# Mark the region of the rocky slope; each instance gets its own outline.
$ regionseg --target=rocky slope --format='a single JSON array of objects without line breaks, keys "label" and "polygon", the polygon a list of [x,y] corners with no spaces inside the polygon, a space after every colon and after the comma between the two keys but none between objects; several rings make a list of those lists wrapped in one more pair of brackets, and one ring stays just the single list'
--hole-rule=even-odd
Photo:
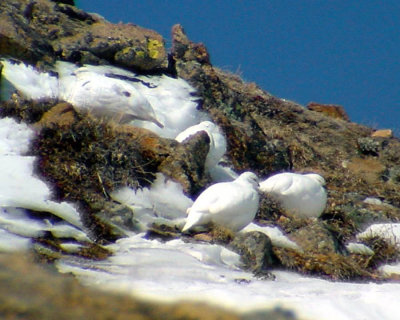
[{"label": "rocky slope", "polygon": [[[375,135],[373,129],[348,121],[342,109],[333,115],[312,104],[310,110],[293,102],[274,97],[253,83],[246,83],[237,76],[214,67],[204,45],[191,42],[180,25],[172,27],[172,48],[168,54],[162,37],[155,32],[130,24],[113,25],[98,16],[84,12],[71,5],[43,0],[7,0],[0,9],[0,55],[32,62],[44,70],[59,59],[77,63],[112,64],[146,73],[162,73],[182,77],[197,89],[202,102],[200,107],[221,127],[227,138],[228,148],[226,164],[239,173],[249,169],[263,178],[280,171],[317,172],[327,180],[328,204],[323,216],[317,220],[303,220],[287,217],[276,203],[264,196],[256,220],[261,224],[278,225],[295,241],[302,246],[304,252],[272,247],[267,240],[259,240],[260,234],[255,233],[248,239],[239,241],[233,236],[217,230],[212,232],[209,240],[235,248],[244,255],[248,268],[256,273],[266,273],[272,268],[286,268],[334,279],[382,279],[376,268],[378,263],[397,260],[400,254],[393,246],[373,237],[366,242],[376,253],[371,256],[350,253],[344,248],[347,242],[354,240],[356,234],[373,222],[398,222],[400,217],[400,142],[396,137]],[[10,99],[2,103],[0,116],[11,116],[35,125],[38,134],[32,153],[39,157],[37,170],[55,187],[57,200],[68,200],[79,204],[84,223],[90,229],[92,238],[100,245],[123,236],[123,229],[132,229],[130,211],[112,202],[107,195],[116,188],[125,185],[136,187],[148,186],[158,171],[181,183],[186,193],[193,197],[210,184],[210,178],[204,170],[204,160],[208,150],[208,137],[201,134],[181,145],[174,141],[162,138],[144,129],[115,125],[79,115],[67,104],[56,101],[36,102],[26,101],[16,94]],[[151,236],[190,238],[177,230],[156,225]],[[57,251],[56,241],[46,239],[45,243]],[[254,248],[254,243],[266,243],[262,248]],[[365,198],[376,198],[380,201],[365,202]],[[246,244],[238,248],[237,242]]]}]

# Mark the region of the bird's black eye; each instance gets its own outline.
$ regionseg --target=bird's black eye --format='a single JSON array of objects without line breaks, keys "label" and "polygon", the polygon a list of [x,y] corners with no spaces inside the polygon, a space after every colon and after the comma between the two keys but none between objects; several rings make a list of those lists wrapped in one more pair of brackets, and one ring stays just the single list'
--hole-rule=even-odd
[{"label": "bird's black eye", "polygon": [[124,91],[122,92],[126,97],[130,97],[131,95],[128,91]]}]

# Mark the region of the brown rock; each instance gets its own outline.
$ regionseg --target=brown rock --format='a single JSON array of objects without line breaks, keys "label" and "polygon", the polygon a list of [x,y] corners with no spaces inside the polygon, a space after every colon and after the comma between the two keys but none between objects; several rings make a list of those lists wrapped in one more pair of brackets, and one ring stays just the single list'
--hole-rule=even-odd
[{"label": "brown rock", "polygon": [[76,117],[77,113],[71,104],[67,103],[59,103],[52,108],[48,111],[44,113],[40,121],[34,125],[39,128],[59,126],[60,127],[69,127],[77,120]]},{"label": "brown rock", "polygon": [[310,102],[307,106],[308,109],[314,111],[322,113],[330,117],[347,121],[351,121],[350,120],[343,106],[331,104],[323,104],[312,102]]},{"label": "brown rock", "polygon": [[209,54],[206,48],[203,44],[199,43],[194,43],[189,40],[186,35],[182,26],[177,24],[172,27],[172,54],[178,59],[182,59],[186,61],[196,61],[200,63],[204,63],[209,64],[210,60]]},{"label": "brown rock", "polygon": [[196,234],[192,237],[196,240],[199,241],[207,242],[211,243],[213,240],[213,238],[211,234],[207,233],[198,233],[200,234]]},{"label": "brown rock", "polygon": [[209,148],[209,142],[210,142],[208,134],[204,131],[201,131],[194,135],[189,139],[186,140],[181,144],[175,142],[174,149],[166,158],[158,168],[159,171],[179,182],[183,187],[184,191],[191,195],[198,194],[208,181],[204,171],[204,164]]},{"label": "brown rock", "polygon": [[372,133],[371,136],[372,137],[389,138],[391,138],[393,135],[393,133],[391,129],[381,129],[383,130],[378,130]]},{"label": "brown rock", "polygon": [[115,63],[122,66],[144,70],[167,68],[167,58],[163,38],[156,32],[130,24],[111,24],[98,16],[89,14],[71,5],[44,0],[31,1],[27,0],[3,0],[0,15],[0,54],[35,62],[39,60],[50,62],[59,59],[75,62],[98,64],[104,64]]},{"label": "brown rock", "polygon": [[172,27],[171,33],[172,35],[172,53],[176,59],[182,59],[191,44],[191,42],[186,35],[184,31],[182,26],[178,24],[177,24]]}]

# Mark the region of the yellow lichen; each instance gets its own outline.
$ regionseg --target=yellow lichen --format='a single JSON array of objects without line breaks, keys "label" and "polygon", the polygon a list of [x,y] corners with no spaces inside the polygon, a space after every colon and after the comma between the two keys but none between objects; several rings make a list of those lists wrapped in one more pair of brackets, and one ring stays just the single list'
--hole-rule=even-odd
[{"label": "yellow lichen", "polygon": [[126,47],[122,49],[121,53],[124,54],[128,54],[131,50],[133,48],[129,47]]},{"label": "yellow lichen", "polygon": [[158,40],[154,39],[150,39],[149,41],[148,39],[147,47],[150,58],[155,59],[157,59],[160,53],[160,48],[164,47],[163,46],[163,44]]},{"label": "yellow lichen", "polygon": [[136,53],[136,57],[142,59],[145,57],[145,52],[141,51],[137,51]]}]

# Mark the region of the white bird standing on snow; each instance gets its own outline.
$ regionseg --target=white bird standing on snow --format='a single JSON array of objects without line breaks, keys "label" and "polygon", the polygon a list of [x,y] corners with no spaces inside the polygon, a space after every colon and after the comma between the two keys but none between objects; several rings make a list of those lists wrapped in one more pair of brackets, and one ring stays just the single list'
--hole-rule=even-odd
[{"label": "white bird standing on snow", "polygon": [[194,226],[206,224],[212,222],[216,224],[235,231],[239,231],[249,224],[254,218],[258,209],[259,204],[258,183],[258,178],[253,172],[244,172],[236,180],[229,182],[218,183],[211,186],[201,193],[188,211],[188,216],[185,225],[182,230],[183,232],[188,230]]},{"label": "white bird standing on snow", "polygon": [[288,214],[303,218],[316,218],[321,215],[326,206],[327,196],[325,189],[322,187],[325,185],[325,181],[323,177],[317,174],[280,173],[270,177],[264,181],[260,183],[260,189],[261,191],[270,195],[280,203],[283,209],[285,209]]},{"label": "white bird standing on snow", "polygon": [[39,72],[35,67],[16,60],[5,59],[1,60],[3,66],[2,75],[28,98],[33,99],[53,98],[67,101],[79,110],[88,111],[92,114],[114,119],[119,122],[126,122],[135,119],[151,121],[160,127],[164,126],[157,120],[153,109],[148,101],[135,87],[128,79],[134,80],[135,74],[112,66],[96,66],[86,65],[80,68],[71,63],[58,61],[53,72]]},{"label": "white bird standing on snow", "polygon": [[210,140],[209,149],[206,159],[205,166],[208,170],[218,164],[218,163],[225,153],[227,147],[226,140],[224,136],[221,132],[218,126],[213,123],[209,121],[204,121],[188,128],[176,136],[175,141],[182,142],[189,137],[201,131],[205,131],[208,135]]}]

